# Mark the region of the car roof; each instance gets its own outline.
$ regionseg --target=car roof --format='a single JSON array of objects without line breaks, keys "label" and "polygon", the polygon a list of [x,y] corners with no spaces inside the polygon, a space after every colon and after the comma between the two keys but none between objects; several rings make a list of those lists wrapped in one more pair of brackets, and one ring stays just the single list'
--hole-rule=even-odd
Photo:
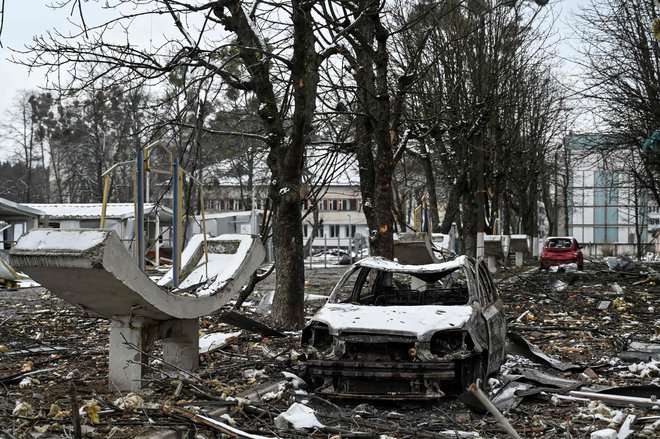
[{"label": "car roof", "polygon": [[383,271],[415,274],[434,273],[448,273],[456,270],[466,265],[469,261],[468,257],[463,255],[451,261],[438,263],[414,265],[412,264],[403,264],[381,257],[367,257],[355,263],[354,267],[364,267],[376,269]]},{"label": "car roof", "polygon": [[552,237],[547,237],[546,240],[564,239],[568,239],[571,240],[575,239],[574,237],[570,236],[550,236]]}]

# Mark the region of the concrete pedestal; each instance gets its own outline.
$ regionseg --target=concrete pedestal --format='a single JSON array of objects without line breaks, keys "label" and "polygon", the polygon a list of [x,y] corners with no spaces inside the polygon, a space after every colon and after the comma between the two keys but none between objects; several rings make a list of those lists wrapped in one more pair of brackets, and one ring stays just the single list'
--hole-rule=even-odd
[{"label": "concrete pedestal", "polygon": [[524,261],[524,252],[516,252],[515,255],[515,265],[518,266],[518,267],[523,265]]},{"label": "concrete pedestal", "polygon": [[148,360],[147,353],[154,339],[153,335],[155,322],[141,317],[130,318],[125,316],[114,316],[111,321],[109,357],[109,385],[111,390],[130,391],[139,391],[143,374],[143,366]]},{"label": "concrete pedestal", "polygon": [[189,371],[196,370],[199,366],[199,326],[198,319],[187,319],[185,320],[175,320],[163,323],[164,328],[163,339],[163,360],[175,370],[182,370]]},{"label": "concrete pedestal", "polygon": [[497,272],[497,259],[499,259],[495,256],[488,256],[487,259],[487,265],[490,272],[493,273]]}]

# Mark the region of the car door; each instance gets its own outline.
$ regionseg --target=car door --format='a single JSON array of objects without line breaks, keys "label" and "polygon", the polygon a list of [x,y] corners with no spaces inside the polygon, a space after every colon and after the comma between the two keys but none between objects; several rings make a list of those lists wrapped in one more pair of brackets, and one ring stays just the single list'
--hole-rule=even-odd
[{"label": "car door", "polygon": [[486,322],[488,333],[488,345],[489,355],[486,373],[491,374],[499,369],[504,360],[504,350],[506,339],[506,319],[503,309],[503,304],[499,297],[497,290],[491,275],[485,263],[482,260],[479,264],[479,282],[486,305],[482,307],[482,314]]}]

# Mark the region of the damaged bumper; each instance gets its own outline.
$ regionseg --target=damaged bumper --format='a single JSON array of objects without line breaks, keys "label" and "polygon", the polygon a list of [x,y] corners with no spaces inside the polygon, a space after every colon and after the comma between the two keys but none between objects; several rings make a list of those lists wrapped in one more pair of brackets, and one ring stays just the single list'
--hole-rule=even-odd
[{"label": "damaged bumper", "polygon": [[443,389],[445,384],[453,382],[456,378],[455,365],[452,361],[427,363],[423,362],[376,362],[309,360],[307,364],[307,371],[315,386],[315,391],[326,395],[344,398],[381,399],[432,399],[439,398],[445,395]]}]

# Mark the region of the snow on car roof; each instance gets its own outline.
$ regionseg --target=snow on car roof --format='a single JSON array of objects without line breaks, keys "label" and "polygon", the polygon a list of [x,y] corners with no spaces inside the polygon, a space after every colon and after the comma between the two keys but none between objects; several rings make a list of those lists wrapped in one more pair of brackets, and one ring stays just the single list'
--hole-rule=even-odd
[{"label": "snow on car roof", "polygon": [[417,265],[407,264],[400,264],[397,262],[381,257],[369,257],[359,261],[354,265],[357,267],[375,268],[383,271],[407,273],[431,273],[448,272],[453,271],[465,265],[468,260],[467,256],[460,256],[451,261],[439,263]]}]

